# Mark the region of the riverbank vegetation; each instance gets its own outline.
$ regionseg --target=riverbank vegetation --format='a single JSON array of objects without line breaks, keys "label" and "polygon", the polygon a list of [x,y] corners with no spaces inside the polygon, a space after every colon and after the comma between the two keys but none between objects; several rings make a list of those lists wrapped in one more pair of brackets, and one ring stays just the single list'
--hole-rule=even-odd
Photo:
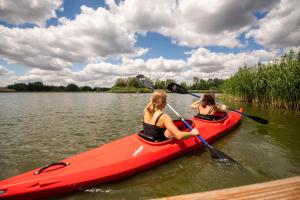
[{"label": "riverbank vegetation", "polygon": [[[207,80],[201,79],[197,77],[195,77],[194,76],[192,84],[188,84],[185,82],[180,83],[182,86],[193,92],[205,92],[210,91],[217,92],[221,91],[222,85],[224,82],[224,80],[216,78]],[[115,82],[114,86],[112,87],[110,91],[113,92],[123,92],[121,91],[130,92],[152,92],[148,89],[144,88],[144,86],[140,85],[138,81],[135,77],[129,77],[127,78],[118,78]],[[163,80],[155,79],[157,80],[152,80],[148,79],[152,82],[155,89],[162,89],[166,90],[168,85],[171,83],[177,82],[176,81],[172,79]]]},{"label": "riverbank vegetation", "polygon": [[95,87],[93,88],[89,86],[84,86],[80,87],[75,84],[72,83],[67,85],[68,86],[51,86],[45,85],[41,82],[34,82],[32,83],[27,83],[29,84],[21,83],[17,83],[7,86],[8,89],[14,90],[20,92],[42,92],[40,91],[47,92],[85,92],[96,91],[100,92],[105,91],[107,91],[111,88],[99,87]]},{"label": "riverbank vegetation", "polygon": [[[140,82],[134,77],[129,77],[127,78],[120,78],[116,79],[114,84],[111,88],[107,87],[96,87],[84,86],[80,87],[73,83],[69,84],[66,86],[54,86],[50,85],[50,86],[46,85],[41,82],[25,83],[16,83],[8,86],[4,89],[11,89],[12,91],[23,92],[83,92],[101,92],[124,93],[150,93],[151,91],[138,83]],[[216,79],[211,79],[205,80],[194,76],[192,84],[187,84],[186,82],[182,82],[181,85],[190,90],[194,92],[204,92],[208,91],[219,92],[221,91],[221,87],[224,81],[225,80],[214,78]],[[162,80],[157,79],[155,80],[150,80],[153,84],[155,89],[167,89],[167,85],[176,81],[172,79]]]},{"label": "riverbank vegetation", "polygon": [[247,66],[240,68],[238,72],[231,77],[230,79],[226,80],[223,86],[223,91],[226,97],[233,98],[238,100],[256,103],[263,105],[270,105],[285,108],[300,109],[300,51],[297,53],[291,50],[290,52],[281,57],[281,59],[265,64],[260,63],[256,66],[251,67]]}]

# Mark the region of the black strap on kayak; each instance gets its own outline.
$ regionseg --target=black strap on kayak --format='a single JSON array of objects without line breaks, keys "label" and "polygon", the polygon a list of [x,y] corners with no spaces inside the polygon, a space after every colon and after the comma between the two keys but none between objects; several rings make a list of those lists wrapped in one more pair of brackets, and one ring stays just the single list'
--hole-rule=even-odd
[{"label": "black strap on kayak", "polygon": [[33,173],[35,174],[33,175],[37,175],[41,173],[48,168],[56,165],[62,165],[64,167],[68,166],[69,164],[70,166],[70,163],[60,162],[54,162],[56,163],[52,163],[43,167],[37,171]]},{"label": "black strap on kayak", "polygon": [[140,137],[144,139],[152,142],[156,142],[155,138],[151,136],[145,134],[144,131],[140,131],[138,134]]}]

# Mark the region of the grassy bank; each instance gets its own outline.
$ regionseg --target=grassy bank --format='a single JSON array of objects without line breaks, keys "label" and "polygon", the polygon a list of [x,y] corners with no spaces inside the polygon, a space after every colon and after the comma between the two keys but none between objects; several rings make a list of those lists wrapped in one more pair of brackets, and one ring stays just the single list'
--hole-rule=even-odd
[{"label": "grassy bank", "polygon": [[231,77],[230,79],[226,80],[223,86],[223,90],[224,94],[237,100],[252,102],[264,105],[270,105],[285,108],[300,109],[300,51],[297,53],[290,51],[289,53],[283,56],[280,60],[276,60],[267,64],[259,64],[253,67],[246,67],[240,68],[238,72]]},{"label": "grassy bank", "polygon": [[15,92],[15,90],[2,87],[0,87],[0,92]]},{"label": "grassy bank", "polygon": [[151,93],[152,91],[150,89],[144,88],[127,87],[126,87],[112,87],[109,91],[109,92],[114,93]]},{"label": "grassy bank", "polygon": [[221,93],[221,91],[217,90],[187,90],[191,93]]}]

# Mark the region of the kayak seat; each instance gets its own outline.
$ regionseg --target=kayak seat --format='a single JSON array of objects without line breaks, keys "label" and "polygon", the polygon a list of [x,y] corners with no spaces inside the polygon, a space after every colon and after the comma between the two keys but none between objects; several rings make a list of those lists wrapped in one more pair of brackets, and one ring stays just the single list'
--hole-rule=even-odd
[{"label": "kayak seat", "polygon": [[[158,139],[159,138],[155,138],[152,136],[148,135],[144,133],[144,130],[141,130],[138,134],[138,136],[148,141],[156,143],[163,142],[168,140],[168,138],[162,137]],[[188,131],[188,129],[184,123],[180,120],[173,120],[174,123],[177,128],[182,131]],[[194,125],[192,121],[190,120],[186,120],[186,122],[190,124],[193,128]]]},{"label": "kayak seat", "polygon": [[137,134],[142,138],[148,141],[153,142],[162,142],[168,139],[158,140],[158,139],[144,133],[144,130],[141,131]]},{"label": "kayak seat", "polygon": [[229,115],[225,112],[217,112],[213,115],[202,115],[198,113],[198,114],[194,116],[196,118],[209,121],[218,121],[223,119],[227,117]]}]

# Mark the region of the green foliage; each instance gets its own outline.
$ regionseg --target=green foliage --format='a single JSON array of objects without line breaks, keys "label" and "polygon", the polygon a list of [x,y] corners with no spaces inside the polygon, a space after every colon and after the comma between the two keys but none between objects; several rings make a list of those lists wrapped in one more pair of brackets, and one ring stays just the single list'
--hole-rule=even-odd
[{"label": "green foliage", "polygon": [[72,84],[68,84],[66,88],[66,91],[79,91],[80,90],[78,86],[76,84],[70,83]]},{"label": "green foliage", "polygon": [[105,92],[110,90],[110,88],[102,87],[95,87],[94,86],[93,91],[100,92]]},{"label": "green foliage", "polygon": [[220,90],[224,82],[224,80],[216,78],[212,79],[208,79],[208,80],[201,79],[197,77],[195,77],[194,76],[193,81],[192,85],[187,89],[196,90]]},{"label": "green foliage", "polygon": [[84,87],[80,87],[80,91],[86,91],[84,92],[93,91],[93,89],[89,86],[82,86]]},{"label": "green foliage", "polygon": [[18,91],[27,91],[27,85],[23,83],[15,83],[15,84],[7,86],[8,89],[12,89]]},{"label": "green foliage", "polygon": [[94,91],[101,92],[110,90],[110,88],[98,87],[92,88],[89,86],[84,86],[79,88],[76,84],[69,84],[67,87],[63,86],[49,86],[45,85],[41,82],[34,82],[32,83],[27,83],[29,84],[21,83],[16,83],[12,85],[7,86],[8,89],[13,89],[17,91],[33,91],[37,92],[41,91],[52,92],[63,92],[68,91],[77,92],[84,91],[82,92]]},{"label": "green foliage", "polygon": [[292,50],[283,56],[280,60],[271,62],[267,64],[263,64],[259,63],[257,66],[240,68],[238,72],[231,77],[230,79],[226,80],[223,86],[223,92],[241,100],[263,104],[275,105],[275,106],[287,108],[295,108],[300,109],[300,50],[297,54]]},{"label": "green foliage", "polygon": [[140,86],[139,87],[139,82],[137,78],[135,77],[130,77],[126,78],[120,78],[116,79],[115,83],[113,87],[130,87],[139,88]]},{"label": "green foliage", "polygon": [[162,81],[158,79],[156,79],[154,83],[154,88],[157,89],[165,89],[167,86],[165,81]]},{"label": "green foliage", "polygon": [[[214,79],[210,79],[206,80],[198,78],[199,77],[194,77],[193,81],[194,80],[192,85],[189,85],[185,82],[180,83],[181,85],[189,90],[202,91],[207,90],[220,91],[220,89],[224,81],[224,80],[216,78]],[[140,91],[136,89],[138,88],[143,88],[143,92],[144,90],[144,86],[140,85],[138,79],[134,77],[130,77],[126,78],[119,78],[116,80],[114,85],[110,91],[113,92],[131,92]],[[173,79],[161,80],[157,79],[153,81],[150,79],[146,77],[147,80],[152,83],[155,89],[162,89],[166,90],[168,85],[171,83],[177,82]],[[150,92],[150,90],[145,90],[146,92]]]},{"label": "green foliage", "polygon": [[119,87],[115,86],[111,88],[110,91],[110,92],[117,93],[147,93],[151,92],[151,90],[147,88],[143,88],[127,87]]},{"label": "green foliage", "polygon": [[115,87],[126,87],[127,86],[126,79],[122,78],[118,78],[115,82],[114,88]]}]

